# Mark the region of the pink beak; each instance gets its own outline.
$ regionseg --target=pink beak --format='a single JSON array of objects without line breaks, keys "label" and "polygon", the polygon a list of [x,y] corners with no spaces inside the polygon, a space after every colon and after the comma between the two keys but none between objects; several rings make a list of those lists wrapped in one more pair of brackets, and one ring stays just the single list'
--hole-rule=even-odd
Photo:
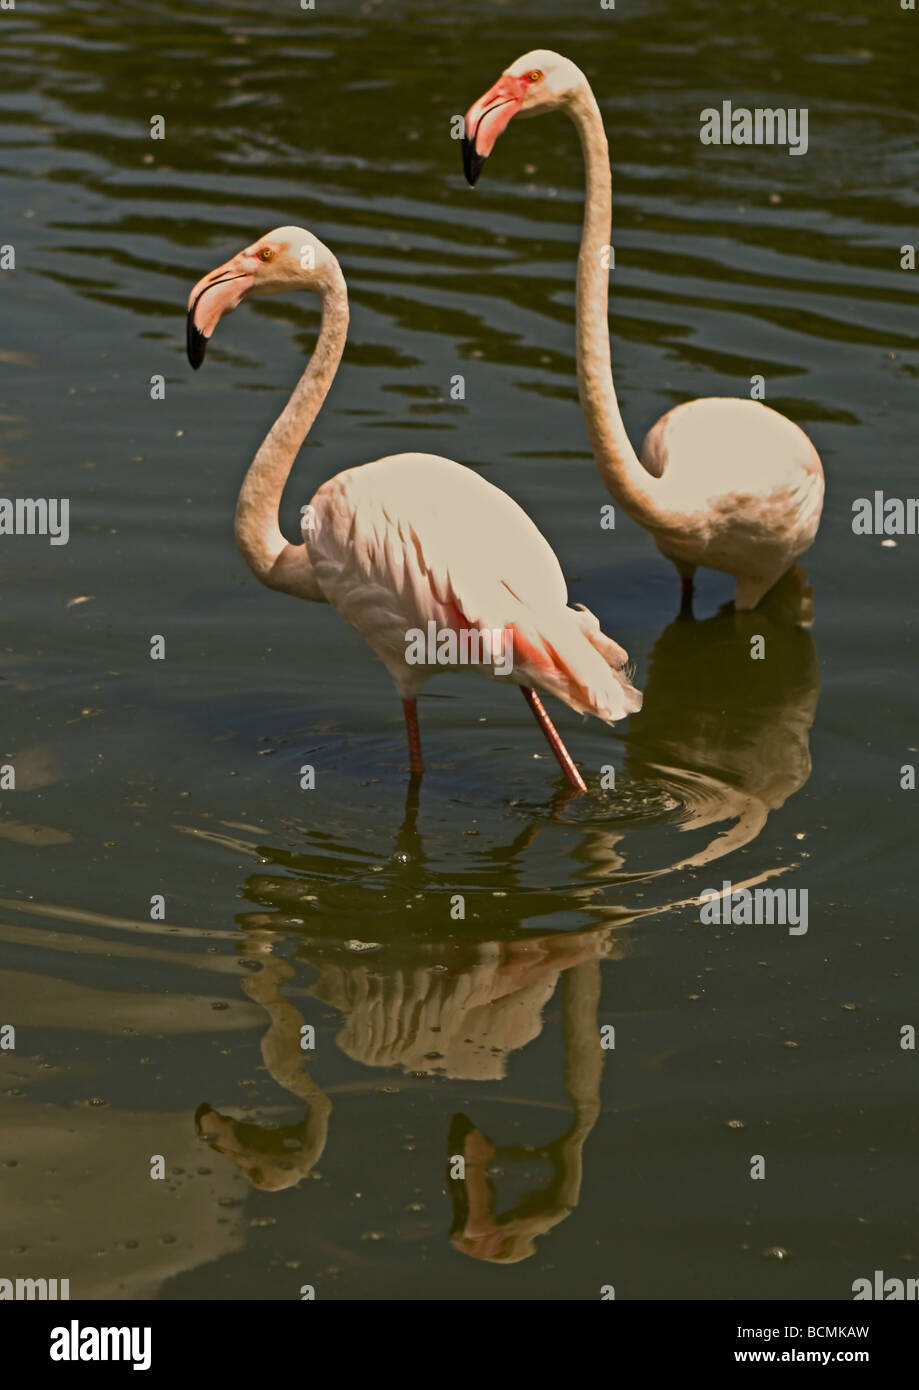
[{"label": "pink beak", "polygon": [[198,282],[192,290],[188,302],[187,331],[187,353],[190,364],[196,370],[204,360],[207,345],[221,317],[236,308],[254,284],[258,261],[241,253]]},{"label": "pink beak", "polygon": [[464,172],[470,185],[476,183],[485,160],[493,148],[496,141],[520,108],[527,85],[527,78],[504,74],[484,95],[469,108],[465,118],[465,135],[462,142]]}]

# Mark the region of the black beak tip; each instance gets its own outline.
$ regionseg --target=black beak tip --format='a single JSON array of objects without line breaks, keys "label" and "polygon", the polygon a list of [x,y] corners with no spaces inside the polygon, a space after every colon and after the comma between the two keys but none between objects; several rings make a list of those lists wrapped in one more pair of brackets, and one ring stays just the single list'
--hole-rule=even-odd
[{"label": "black beak tip", "polygon": [[476,150],[474,141],[464,137],[462,141],[462,154],[465,177],[470,186],[475,186],[485,162],[486,156],[479,155]]},{"label": "black beak tip", "polygon": [[187,354],[190,365],[195,371],[199,368],[204,360],[209,339],[195,325],[193,317],[194,310],[190,310],[187,319]]}]

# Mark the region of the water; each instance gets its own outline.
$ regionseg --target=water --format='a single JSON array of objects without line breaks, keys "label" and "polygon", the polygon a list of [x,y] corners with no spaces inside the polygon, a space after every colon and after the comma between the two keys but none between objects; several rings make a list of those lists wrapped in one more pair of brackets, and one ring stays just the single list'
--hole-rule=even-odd
[{"label": "water", "polygon": [[[0,804],[0,1021],[17,1027],[0,1082],[0,1276],[70,1277],[72,1297],[296,1298],[307,1283],[323,1298],[596,1298],[607,1283],[622,1297],[849,1298],[855,1277],[915,1273],[915,1062],[899,1035],[915,1018],[914,802],[898,771],[915,757],[915,540],[852,536],[854,497],[915,492],[916,280],[898,264],[916,229],[915,15],[838,1],[808,16],[797,5],[573,7],[418,0],[316,7],[126,1],[3,13],[2,242],[15,245],[16,271],[4,274],[0,462],[5,495],[71,497],[71,543],[3,539],[2,749],[18,780]],[[403,447],[448,454],[505,488],[531,515],[559,553],[572,592],[634,656],[645,709],[615,731],[551,710],[595,791],[572,801],[515,692],[457,675],[432,683],[420,706],[429,770],[417,799],[409,792],[400,708],[383,669],[331,610],[295,603],[256,585],[232,545],[232,509],[243,471],[309,354],[319,315],[305,298],[250,305],[225,324],[196,377],[184,361],[184,300],[195,279],[263,232],[290,221],[308,226],[339,254],[352,297],[352,330],[342,370],[287,489],[283,524],[295,536],[299,507],[332,472]],[[511,127],[470,192],[448,126],[517,54],[536,43],[562,50],[585,68],[600,98],[614,159],[613,361],[633,439],[671,405],[697,395],[748,394],[751,375],[765,375],[768,400],[811,432],[828,471],[827,509],[805,570],[753,616],[722,613],[731,581],[703,575],[695,625],[676,623],[677,578],[636,525],[599,528],[606,495],[587,448],[574,387],[573,286],[583,182],[574,129],[561,116]],[[810,152],[701,146],[699,110],[722,102],[809,107]],[[702,925],[695,898],[726,879],[809,890],[809,930]],[[814,629],[790,627],[785,610],[801,583],[813,586]],[[458,1152],[471,1160],[466,1186],[447,1175]],[[754,634],[767,637],[766,662],[746,656]],[[750,1182],[752,1154],[766,1157],[766,1181]],[[149,139],[151,116],[166,116],[166,141]],[[317,767],[317,790],[299,790],[305,763]],[[454,373],[466,376],[466,401],[449,399]]]}]

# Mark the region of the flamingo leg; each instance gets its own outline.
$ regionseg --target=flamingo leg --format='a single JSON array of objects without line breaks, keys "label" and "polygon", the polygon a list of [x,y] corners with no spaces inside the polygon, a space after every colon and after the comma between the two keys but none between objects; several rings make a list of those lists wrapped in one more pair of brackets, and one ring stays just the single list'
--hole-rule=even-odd
[{"label": "flamingo leg", "polygon": [[680,616],[685,617],[693,617],[694,580],[692,576],[684,576],[681,577],[681,601]]},{"label": "flamingo leg", "polygon": [[417,702],[415,698],[401,700],[405,716],[412,775],[417,776],[423,772],[423,767],[419,727],[417,713]]},{"label": "flamingo leg", "polygon": [[546,711],[539,697],[532,688],[521,686],[522,693],[534,715],[568,781],[581,792],[586,792],[587,788],[575,764]]}]

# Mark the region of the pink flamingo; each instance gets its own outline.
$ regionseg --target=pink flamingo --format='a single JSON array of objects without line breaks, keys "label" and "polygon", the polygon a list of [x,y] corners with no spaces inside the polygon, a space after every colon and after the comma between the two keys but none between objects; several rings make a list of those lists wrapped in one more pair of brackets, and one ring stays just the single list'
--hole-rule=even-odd
[{"label": "pink flamingo", "polygon": [[239,493],[235,522],[236,542],[252,572],[264,585],[301,598],[330,603],[366,640],[387,667],[404,705],[412,774],[423,772],[415,697],[428,678],[446,667],[438,651],[426,649],[415,665],[406,660],[411,632],[451,636],[498,634],[493,646],[467,644],[467,653],[478,651],[483,673],[519,685],[569,782],[583,792],[587,787],[533,687],[550,692],[577,711],[611,723],[640,708],[641,696],[628,680],[626,652],[600,630],[598,619],[584,608],[569,609],[566,585],[555,553],[530,519],[505,493],[453,461],[427,454],[402,453],[343,471],[322,485],[305,511],[302,545],[288,544],[278,525],[279,505],[292,465],[335,377],[346,342],[349,314],[346,284],[338,262],[326,246],[305,229],[286,227],[270,232],[198,282],[189,298],[187,338],[190,365],[199,367],[218,320],[247,297],[310,288],[322,303],[321,329],[311,358],[285,407],[254,456]]},{"label": "pink flamingo", "polygon": [[571,61],[552,51],[535,50],[516,60],[466,114],[463,155],[466,178],[473,185],[499,136],[515,115],[532,116],[556,110],[566,111],[578,130],[586,169],[586,199],[576,287],[577,365],[580,401],[596,462],[613,499],[651,534],[660,551],[674,563],[682,579],[684,606],[691,608],[694,572],[699,565],[723,571],[736,577],[735,607],[752,609],[811,544],[819,526],[824,490],[823,468],[813,444],[798,426],[757,400],[738,398],[704,398],[668,410],[646,435],[639,458],[632,447],[622,419],[613,382],[608,321],[609,239],[611,220],[611,176],[607,142],[599,107],[586,77]]}]

